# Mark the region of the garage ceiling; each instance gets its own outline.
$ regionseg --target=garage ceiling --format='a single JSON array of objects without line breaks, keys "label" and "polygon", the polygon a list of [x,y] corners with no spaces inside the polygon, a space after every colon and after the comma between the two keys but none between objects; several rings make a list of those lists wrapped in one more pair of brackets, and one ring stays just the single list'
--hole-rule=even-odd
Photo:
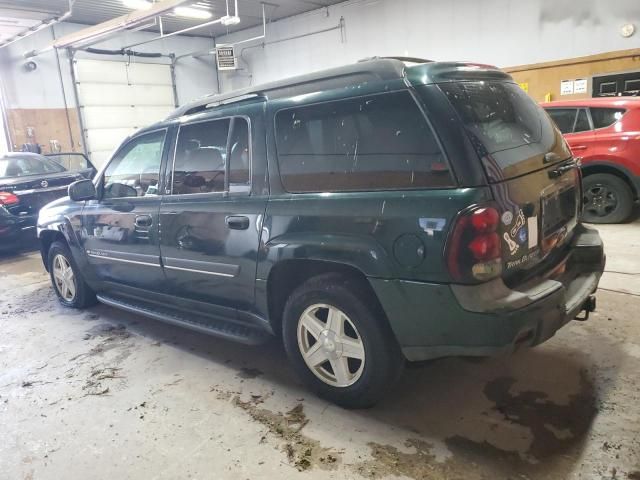
[{"label": "garage ceiling", "polygon": [[[192,31],[191,35],[204,36],[218,36],[256,26],[262,24],[262,2],[266,7],[267,20],[276,20],[339,3],[345,0],[271,0],[263,2],[256,0],[238,0],[241,23],[232,27],[226,27],[219,24]],[[11,37],[23,30],[39,23],[43,19],[61,15],[68,10],[68,0],[14,0],[12,1],[0,1],[0,44],[3,39]],[[132,10],[124,6],[121,0],[76,0],[71,17],[65,21],[89,25],[97,24],[131,12]],[[163,17],[164,32],[169,33],[203,23],[207,20],[190,19],[168,15]],[[210,8],[214,19],[226,14],[226,0],[193,0],[197,4]],[[158,32],[158,26],[147,29]]]},{"label": "garage ceiling", "polygon": [[10,39],[28,29],[33,28],[42,23],[42,21],[51,16],[48,12],[26,11],[14,8],[3,8],[0,3],[0,44]]}]

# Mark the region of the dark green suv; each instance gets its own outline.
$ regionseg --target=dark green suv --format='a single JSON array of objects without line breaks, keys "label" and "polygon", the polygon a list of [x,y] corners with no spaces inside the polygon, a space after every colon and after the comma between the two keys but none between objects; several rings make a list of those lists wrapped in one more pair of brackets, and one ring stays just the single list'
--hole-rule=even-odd
[{"label": "dark green suv", "polygon": [[595,306],[594,294],[605,262],[599,233],[580,224],[582,201],[580,173],[563,138],[545,113],[505,73],[486,65],[375,58],[353,65],[203,99],[181,108],[164,121],[144,129],[127,139],[93,180],[73,183],[66,198],[50,204],[40,212],[39,229],[43,260],[62,304],[82,308],[95,300],[170,323],[252,345],[280,335],[296,372],[319,394],[347,407],[371,406],[393,384],[405,362],[454,355],[488,355],[540,344],[577,315],[585,319]]}]

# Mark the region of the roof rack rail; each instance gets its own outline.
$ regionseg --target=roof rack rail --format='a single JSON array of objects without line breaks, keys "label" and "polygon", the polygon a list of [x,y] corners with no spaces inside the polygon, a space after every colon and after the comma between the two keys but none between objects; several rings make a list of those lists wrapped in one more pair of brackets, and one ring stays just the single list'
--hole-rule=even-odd
[{"label": "roof rack rail", "polygon": [[397,60],[405,62],[418,63],[430,63],[434,62],[434,60],[419,58],[420,57],[397,56],[382,56],[384,57],[376,56],[371,57],[367,57],[362,59],[357,62],[359,63],[373,60],[386,59]]},{"label": "roof rack rail", "polygon": [[177,118],[182,116],[195,114],[217,106],[232,104],[246,100],[264,97],[263,93],[244,93],[232,96],[217,95],[217,96],[223,98],[216,99],[216,95],[211,95],[206,96],[197,101],[179,108],[170,113],[167,119]]},{"label": "roof rack rail", "polygon": [[[320,71],[266,83],[226,93],[219,93],[206,96],[188,104],[181,106],[169,114],[166,120],[175,119],[187,115],[195,114],[220,105],[256,101],[269,97],[276,98],[280,95],[289,95],[294,91],[300,94],[320,90],[332,89],[357,83],[397,79],[402,78],[404,67],[398,61],[379,57],[372,59],[370,64],[359,63]],[[420,58],[417,62],[427,62]]]}]

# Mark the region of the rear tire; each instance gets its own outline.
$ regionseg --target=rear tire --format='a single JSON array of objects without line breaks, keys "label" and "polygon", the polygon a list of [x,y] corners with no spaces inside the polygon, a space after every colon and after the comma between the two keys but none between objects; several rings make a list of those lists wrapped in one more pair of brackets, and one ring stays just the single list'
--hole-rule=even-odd
[{"label": "rear tire", "polygon": [[588,223],[599,223],[603,224],[612,223],[621,223],[627,220],[632,213],[634,200],[633,193],[630,187],[623,179],[611,174],[598,173],[586,176],[583,181],[583,191],[585,199],[585,203],[583,215],[583,220]]},{"label": "rear tire", "polygon": [[53,287],[61,304],[67,307],[79,309],[85,308],[96,304],[97,300],[94,292],[87,284],[82,276],[81,272],[75,263],[68,247],[65,243],[56,240],[50,247],[47,259],[49,271]]},{"label": "rear tire", "polygon": [[376,300],[360,281],[338,274],[330,273],[311,278],[292,293],[286,303],[283,316],[283,338],[286,351],[296,373],[316,394],[346,408],[365,408],[373,406],[393,385],[400,375],[404,365],[404,358],[392,332]]}]

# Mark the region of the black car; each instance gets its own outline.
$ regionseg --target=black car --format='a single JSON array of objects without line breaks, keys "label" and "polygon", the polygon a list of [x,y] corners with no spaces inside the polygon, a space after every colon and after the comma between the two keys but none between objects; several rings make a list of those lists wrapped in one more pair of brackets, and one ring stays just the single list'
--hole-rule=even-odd
[{"label": "black car", "polygon": [[314,391],[346,407],[370,406],[393,385],[405,362],[455,355],[483,357],[541,344],[577,315],[584,320],[595,307],[595,292],[604,267],[603,244],[597,232],[581,224],[582,194],[579,166],[549,116],[505,73],[482,64],[426,62],[412,66],[398,59],[374,59],[345,67],[211,97],[183,106],[164,121],[137,131],[123,143],[93,181],[82,180],[69,187],[69,197],[50,204],[40,212],[38,227],[42,257],[62,305],[81,309],[95,301],[210,334],[251,345],[280,335],[293,366]]},{"label": "black car", "polygon": [[18,152],[3,154],[0,158],[0,249],[14,248],[24,234],[35,236],[35,229],[39,211],[43,206],[52,201],[67,195],[68,186],[75,181],[86,177],[80,172],[70,171],[54,160],[35,153]]}]

